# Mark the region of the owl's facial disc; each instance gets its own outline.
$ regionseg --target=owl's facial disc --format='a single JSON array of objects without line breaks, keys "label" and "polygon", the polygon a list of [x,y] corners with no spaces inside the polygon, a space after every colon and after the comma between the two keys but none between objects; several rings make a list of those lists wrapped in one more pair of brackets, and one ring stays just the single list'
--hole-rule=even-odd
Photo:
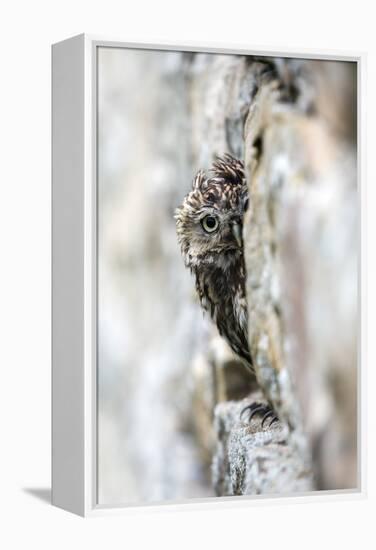
[{"label": "owl's facial disc", "polygon": [[190,242],[194,249],[198,245],[201,255],[207,253],[215,253],[238,251],[242,248],[242,217],[239,213],[238,209],[227,210],[220,212],[209,206],[202,210],[196,222],[198,225],[195,232],[197,238]]}]

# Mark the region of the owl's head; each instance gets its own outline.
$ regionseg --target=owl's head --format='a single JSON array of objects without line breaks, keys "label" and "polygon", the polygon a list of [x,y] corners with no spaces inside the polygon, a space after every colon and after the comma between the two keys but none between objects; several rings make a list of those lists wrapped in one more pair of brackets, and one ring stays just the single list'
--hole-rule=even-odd
[{"label": "owl's head", "polygon": [[218,157],[209,172],[199,171],[193,181],[192,190],[185,198],[181,207],[177,209],[175,214],[178,238],[186,265],[191,268],[204,263],[214,263],[218,261],[226,261],[230,262],[242,254],[242,235],[243,217],[248,205],[248,192],[244,172],[244,164],[227,153],[223,158]]}]

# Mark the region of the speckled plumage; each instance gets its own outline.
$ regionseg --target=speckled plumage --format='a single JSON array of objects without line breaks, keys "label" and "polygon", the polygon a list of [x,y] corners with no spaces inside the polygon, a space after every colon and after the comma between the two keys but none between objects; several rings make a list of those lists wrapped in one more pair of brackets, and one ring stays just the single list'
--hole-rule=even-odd
[{"label": "speckled plumage", "polygon": [[243,218],[248,202],[248,194],[243,163],[227,154],[222,158],[218,157],[209,172],[199,171],[194,179],[191,192],[186,196],[181,207],[175,212],[177,234],[185,264],[195,276],[197,292],[203,309],[208,312],[218,328],[219,332],[226,340],[234,352],[251,368],[252,362],[248,344],[248,318],[245,285],[246,275],[243,251],[242,232]]}]

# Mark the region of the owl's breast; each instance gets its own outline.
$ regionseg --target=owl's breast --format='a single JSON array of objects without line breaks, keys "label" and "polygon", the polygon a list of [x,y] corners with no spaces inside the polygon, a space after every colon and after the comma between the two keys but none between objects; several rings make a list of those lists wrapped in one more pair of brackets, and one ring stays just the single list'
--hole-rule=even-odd
[{"label": "owl's breast", "polygon": [[216,267],[196,271],[196,286],[202,307],[207,311],[218,328],[220,335],[226,339],[230,346],[237,354],[251,364],[247,338],[248,328],[247,301],[246,303],[244,266],[238,265],[231,270],[226,270]]}]

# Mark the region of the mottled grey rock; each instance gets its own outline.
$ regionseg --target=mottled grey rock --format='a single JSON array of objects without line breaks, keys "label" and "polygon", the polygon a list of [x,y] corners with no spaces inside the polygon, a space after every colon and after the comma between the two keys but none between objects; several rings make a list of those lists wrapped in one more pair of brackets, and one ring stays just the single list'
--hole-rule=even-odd
[{"label": "mottled grey rock", "polygon": [[354,90],[355,74],[353,64],[301,61],[298,66],[290,65],[288,80],[299,92],[286,103],[283,88],[283,73],[279,83],[271,82],[261,86],[250,107],[245,127],[245,158],[250,196],[250,205],[245,225],[245,251],[248,275],[249,340],[257,378],[266,396],[290,428],[290,442],[302,456],[312,454],[317,488],[351,488],[356,486],[357,311],[357,239],[356,138],[354,121],[356,106]]},{"label": "mottled grey rock", "polygon": [[240,415],[244,408],[256,400],[260,402],[265,402],[261,395],[253,394],[251,398],[236,402],[231,401],[218,404],[216,408],[214,424],[217,437],[217,444],[212,465],[213,482],[217,495],[227,496],[232,495],[273,494],[293,492],[305,492],[313,489],[312,474],[310,467],[296,451],[296,447],[289,442],[289,431],[287,426],[279,421],[274,423],[269,428],[267,420],[263,429],[261,425],[261,420],[260,416],[254,416],[249,424],[246,414]]},{"label": "mottled grey rock", "polygon": [[[236,403],[220,404],[216,410],[217,447],[213,465],[213,473],[217,494],[243,494],[259,492],[288,492],[310,488],[350,488],[356,486],[357,304],[357,215],[354,69],[352,64],[286,60],[265,60],[277,69],[268,78],[251,62],[248,69],[257,84],[251,95],[244,127],[244,156],[250,196],[250,206],[246,217],[244,230],[249,320],[249,341],[258,383],[268,401],[272,404],[284,424],[282,445],[274,428],[271,433],[256,433],[238,423]],[[263,469],[255,467],[262,456]]]},{"label": "mottled grey rock", "polygon": [[[280,493],[355,486],[357,469],[356,442],[357,339],[357,243],[358,235],[356,173],[356,82],[353,64],[344,63],[169,52],[105,49],[100,51],[99,197],[102,207],[99,239],[100,315],[99,361],[106,366],[99,371],[99,494],[102,503],[116,503],[126,498],[134,502],[208,496],[214,494],[209,482],[211,465],[216,494]],[[254,381],[226,347],[203,314],[195,296],[193,279],[183,265],[176,237],[173,213],[187,193],[196,170],[209,168],[216,154],[231,153],[245,161],[251,200],[245,227],[245,244],[248,273],[249,338],[258,384],[262,391],[258,398],[271,401],[283,423],[261,432],[258,418],[248,425],[239,421],[239,412],[248,401],[235,402],[254,390]],[[312,482],[311,463],[316,475]]]}]

